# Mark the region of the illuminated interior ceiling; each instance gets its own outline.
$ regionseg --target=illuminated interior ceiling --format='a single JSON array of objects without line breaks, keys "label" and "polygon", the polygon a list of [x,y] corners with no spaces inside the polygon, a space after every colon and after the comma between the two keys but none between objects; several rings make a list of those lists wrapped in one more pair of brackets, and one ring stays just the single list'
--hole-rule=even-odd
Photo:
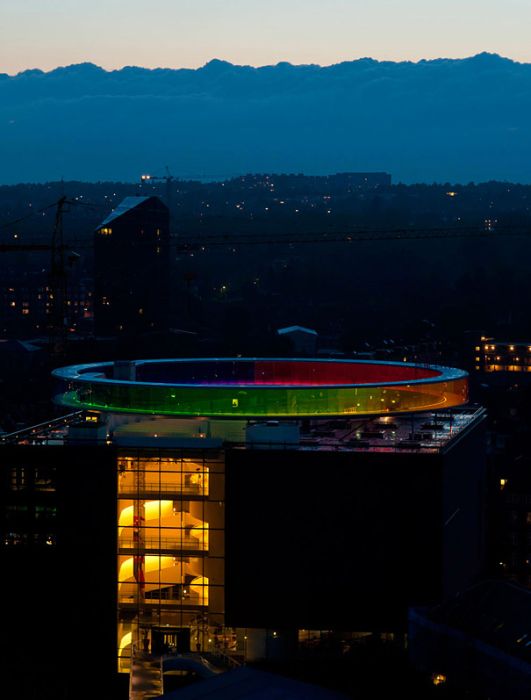
[{"label": "illuminated interior ceiling", "polygon": [[230,358],[218,359],[187,359],[141,360],[131,363],[131,379],[113,379],[113,362],[71,366],[57,369],[52,373],[61,383],[55,399],[58,404],[80,409],[95,409],[101,411],[160,415],[253,418],[335,417],[339,416],[405,413],[442,409],[462,405],[468,401],[468,374],[460,369],[406,363],[344,360]]}]

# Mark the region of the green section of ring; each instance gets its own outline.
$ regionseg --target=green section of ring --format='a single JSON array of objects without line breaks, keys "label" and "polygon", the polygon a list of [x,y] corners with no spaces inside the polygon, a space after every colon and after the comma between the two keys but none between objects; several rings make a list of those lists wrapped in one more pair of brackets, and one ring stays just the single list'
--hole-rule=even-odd
[{"label": "green section of ring", "polygon": [[[462,405],[468,400],[468,382],[466,373],[459,370],[432,366],[439,374],[435,377],[407,382],[374,383],[345,386],[282,386],[238,385],[193,385],[113,380],[94,373],[113,364],[99,365],[62,368],[53,372],[65,385],[55,398],[56,402],[69,407],[114,412],[179,416],[196,416],[246,418],[328,417],[401,413],[442,409]],[[365,364],[393,364],[369,362]]]}]

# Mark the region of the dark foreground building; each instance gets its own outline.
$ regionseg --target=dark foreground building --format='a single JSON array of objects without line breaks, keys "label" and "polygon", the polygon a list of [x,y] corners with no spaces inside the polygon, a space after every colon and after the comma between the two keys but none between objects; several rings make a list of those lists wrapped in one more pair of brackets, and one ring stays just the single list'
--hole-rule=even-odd
[{"label": "dark foreground building", "polygon": [[531,696],[531,591],[506,581],[485,581],[432,609],[415,609],[410,611],[409,640],[410,658],[418,669],[431,674],[436,682],[448,684],[451,688],[476,693],[481,697],[497,699],[525,700]]},{"label": "dark foreground building", "polygon": [[[1,657],[9,668],[55,668],[69,688],[109,687],[128,671],[134,643],[159,654],[172,650],[228,653],[251,659],[294,653],[298,641],[312,638],[312,630],[405,632],[408,606],[433,604],[472,583],[482,568],[483,413],[470,409],[411,419],[309,422],[304,427],[197,420],[119,418],[102,425],[100,417],[84,413],[39,431],[15,436],[0,447],[2,486],[2,597],[6,612],[15,612],[3,633]],[[87,664],[91,664],[90,678],[85,677]]]}]

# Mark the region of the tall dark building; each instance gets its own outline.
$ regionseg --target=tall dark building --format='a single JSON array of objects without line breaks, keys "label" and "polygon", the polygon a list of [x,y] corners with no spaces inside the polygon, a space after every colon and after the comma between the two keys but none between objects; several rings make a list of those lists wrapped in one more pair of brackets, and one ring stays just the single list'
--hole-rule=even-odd
[{"label": "tall dark building", "polygon": [[95,230],[95,302],[94,306],[95,332],[99,335],[133,334],[166,329],[168,324],[169,272],[169,210],[158,197],[127,197]]}]

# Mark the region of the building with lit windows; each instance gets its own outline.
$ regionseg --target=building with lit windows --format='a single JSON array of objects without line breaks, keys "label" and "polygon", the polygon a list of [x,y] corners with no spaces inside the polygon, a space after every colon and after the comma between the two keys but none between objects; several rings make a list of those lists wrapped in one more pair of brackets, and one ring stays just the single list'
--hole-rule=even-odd
[{"label": "building with lit windows", "polygon": [[480,341],[475,347],[475,367],[476,371],[488,373],[499,372],[517,372],[524,373],[531,372],[531,342],[498,341],[493,338],[488,338],[483,336]]},{"label": "building with lit windows", "polygon": [[[4,336],[17,335],[24,337],[46,334],[49,328],[53,299],[53,292],[50,285],[49,277],[44,262],[42,267],[37,270],[21,270],[17,268],[10,268],[2,271],[2,279],[0,283],[0,331]],[[65,296],[66,323],[71,332],[83,332],[92,331],[93,315],[93,301],[92,280],[76,274],[70,277]]]},{"label": "building with lit windows", "polygon": [[129,334],[165,330],[168,324],[169,270],[169,210],[158,197],[126,197],[95,230],[94,251],[95,258],[94,267],[95,280],[94,315],[95,331],[97,335]]},{"label": "building with lit windows", "polygon": [[60,663],[74,685],[82,677],[87,658],[97,658],[86,686],[119,683],[145,650],[158,657],[171,652],[226,655],[241,660],[285,655],[335,629],[345,636],[367,630],[405,633],[409,606],[436,603],[471,584],[481,572],[483,561],[484,410],[467,405],[467,377],[458,370],[393,363],[316,360],[239,360],[170,360],[84,365],[57,370],[57,401],[73,410],[67,417],[5,437],[0,448],[2,537],[3,595],[22,611],[2,653],[13,657],[13,644],[37,643],[50,664],[61,648]]}]

